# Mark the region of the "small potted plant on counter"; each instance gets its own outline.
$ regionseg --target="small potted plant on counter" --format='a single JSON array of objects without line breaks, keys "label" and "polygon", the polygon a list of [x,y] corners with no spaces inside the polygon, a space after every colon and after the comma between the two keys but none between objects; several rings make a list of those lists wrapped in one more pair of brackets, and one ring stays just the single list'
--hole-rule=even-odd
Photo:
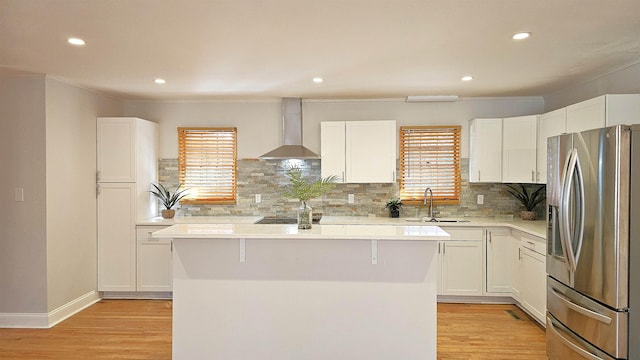
[{"label": "small potted plant on counter", "polygon": [[175,211],[173,208],[181,199],[188,195],[187,192],[188,189],[184,189],[180,190],[181,184],[177,186],[175,190],[173,191],[168,190],[165,186],[160,183],[156,184],[152,183],[151,184],[154,189],[149,192],[159,200],[165,208],[161,212],[163,218],[168,219],[172,219],[175,215]]},{"label": "small potted plant on counter", "polygon": [[398,218],[399,216],[399,211],[401,206],[403,205],[400,199],[392,199],[394,200],[390,200],[386,205],[385,208],[389,209],[391,219],[392,218]]},{"label": "small potted plant on counter", "polygon": [[520,216],[523,220],[535,220],[536,214],[534,210],[539,204],[545,200],[545,186],[541,186],[535,190],[530,193],[524,185],[520,183],[520,189],[512,185],[507,185],[507,192],[508,192],[521,202],[525,209],[524,211],[521,211]]}]

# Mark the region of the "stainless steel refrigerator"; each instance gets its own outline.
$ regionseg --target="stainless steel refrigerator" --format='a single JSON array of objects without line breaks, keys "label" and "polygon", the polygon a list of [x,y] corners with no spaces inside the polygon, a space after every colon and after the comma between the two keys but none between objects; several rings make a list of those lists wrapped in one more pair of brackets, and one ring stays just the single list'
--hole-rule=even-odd
[{"label": "stainless steel refrigerator", "polygon": [[548,215],[547,254],[547,353],[551,360],[591,359],[640,359],[640,126],[618,126],[610,127],[548,138],[548,172],[547,193]]}]

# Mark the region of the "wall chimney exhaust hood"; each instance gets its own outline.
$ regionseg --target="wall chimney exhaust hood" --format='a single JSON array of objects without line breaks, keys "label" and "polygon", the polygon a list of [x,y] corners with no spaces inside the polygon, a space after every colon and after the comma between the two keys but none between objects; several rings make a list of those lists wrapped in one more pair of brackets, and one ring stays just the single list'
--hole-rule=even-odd
[{"label": "wall chimney exhaust hood", "polygon": [[284,144],[279,147],[260,156],[261,159],[318,159],[321,157],[302,145],[302,102],[301,98],[293,98],[289,97],[282,99],[282,106],[283,138]]}]

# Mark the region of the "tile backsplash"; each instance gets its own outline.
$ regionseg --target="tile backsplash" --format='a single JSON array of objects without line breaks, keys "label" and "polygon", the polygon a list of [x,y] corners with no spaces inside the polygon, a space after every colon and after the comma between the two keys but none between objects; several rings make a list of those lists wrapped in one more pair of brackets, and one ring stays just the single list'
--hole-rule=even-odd
[{"label": "tile backsplash", "polygon": [[[190,216],[221,216],[225,215],[248,216],[261,215],[295,217],[299,204],[297,200],[284,198],[282,194],[288,183],[285,173],[290,163],[285,160],[242,159],[237,161],[237,203],[233,205],[181,205],[177,210],[177,215]],[[388,212],[385,208],[386,201],[398,197],[398,184],[337,184],[336,188],[321,197],[308,201],[314,212],[321,212],[326,215],[361,216],[388,216]],[[461,162],[462,190],[460,205],[434,205],[434,213],[440,217],[487,217],[507,215],[519,216],[521,205],[515,198],[505,191],[505,184],[472,184],[468,182],[468,159],[463,158]],[[159,181],[165,185],[174,186],[178,184],[178,159],[160,159],[159,164]],[[295,165],[301,168],[305,177],[317,180],[320,176],[320,168],[321,160],[298,161]],[[416,217],[418,206],[406,205],[401,208],[401,217]],[[543,219],[544,206],[537,207],[538,219]],[[479,194],[484,195],[484,204],[480,205],[475,204]],[[354,204],[348,204],[348,194],[354,194]],[[261,194],[261,203],[255,203],[255,194]],[[421,216],[426,215],[426,209],[422,207]],[[529,185],[534,189],[540,185]]]}]

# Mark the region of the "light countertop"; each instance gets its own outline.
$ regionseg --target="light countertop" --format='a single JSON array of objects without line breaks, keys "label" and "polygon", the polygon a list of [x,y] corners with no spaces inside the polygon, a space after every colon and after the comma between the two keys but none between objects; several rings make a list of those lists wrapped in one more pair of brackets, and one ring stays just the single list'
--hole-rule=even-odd
[{"label": "light countertop", "polygon": [[172,219],[165,219],[161,217],[156,217],[137,221],[137,225],[146,225],[157,226],[181,224],[253,224],[263,218],[263,216],[177,216]]},{"label": "light countertop", "polygon": [[[320,222],[321,227],[314,225],[314,228],[320,228],[329,225],[373,225],[420,226],[435,225],[444,229],[455,227],[506,227],[524,232],[538,237],[546,238],[546,220],[527,221],[516,218],[511,219],[503,216],[480,218],[464,218],[465,222],[453,223],[424,223],[407,221],[408,218],[403,217],[399,218],[380,217],[358,216],[336,216],[324,215]],[[180,224],[215,224],[228,225],[253,224],[263,218],[263,216],[190,216],[186,217],[177,217],[173,219],[164,219],[159,217],[138,221],[136,225],[166,226]],[[286,227],[290,225],[258,225],[261,233],[268,232],[264,226],[272,227],[277,226]]]},{"label": "light countertop", "polygon": [[214,238],[223,239],[236,238],[259,239],[307,239],[340,240],[362,239],[369,240],[404,240],[429,241],[446,240],[450,238],[449,234],[437,226],[427,225],[398,225],[394,226],[382,225],[315,225],[309,230],[299,230],[296,225],[222,224],[187,224],[181,223],[153,233],[151,237],[169,239],[192,238]]}]

